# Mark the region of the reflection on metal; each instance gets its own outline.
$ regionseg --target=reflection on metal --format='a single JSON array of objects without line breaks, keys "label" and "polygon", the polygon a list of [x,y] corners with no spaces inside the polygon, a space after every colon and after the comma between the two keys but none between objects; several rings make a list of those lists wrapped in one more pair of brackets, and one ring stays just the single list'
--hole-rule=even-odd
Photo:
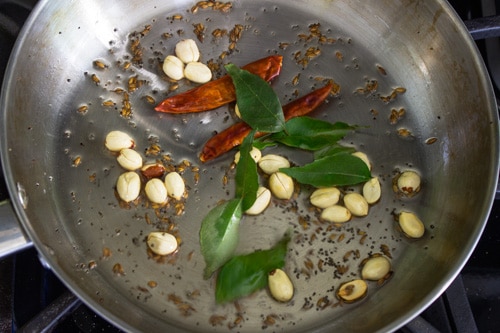
[{"label": "reflection on metal", "polygon": [[0,202],[0,258],[4,257],[24,248],[31,246],[33,244],[29,241],[28,241],[21,228],[14,212],[10,203],[11,202],[7,200]]},{"label": "reflection on metal", "polygon": [[25,189],[24,186],[19,183],[17,183],[18,197],[21,204],[24,209],[27,209],[28,205],[28,197]]}]

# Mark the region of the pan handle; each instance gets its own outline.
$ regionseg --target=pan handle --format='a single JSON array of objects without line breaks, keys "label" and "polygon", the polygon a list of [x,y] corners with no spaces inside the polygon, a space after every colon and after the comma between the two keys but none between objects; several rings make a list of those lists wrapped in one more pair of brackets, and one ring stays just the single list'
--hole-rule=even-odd
[{"label": "pan handle", "polygon": [[470,20],[464,21],[464,23],[468,30],[474,40],[478,40],[497,37],[500,37],[500,16],[486,16],[488,17],[483,17]]},{"label": "pan handle", "polygon": [[[15,213],[7,194],[7,190],[4,179],[0,178],[0,259],[17,251],[32,246],[32,242],[26,236]],[[10,19],[10,15],[6,16],[0,14],[0,19],[7,33],[13,40],[17,37],[22,26],[20,22],[22,16],[27,15],[31,12],[38,2],[38,0],[0,0],[0,6],[5,6],[15,12],[19,15],[19,20]],[[0,177],[3,170],[1,160],[0,162]]]},{"label": "pan handle", "polygon": [[0,225],[0,259],[19,250],[32,246],[32,242],[27,238],[20,226],[19,222],[11,204],[10,200],[5,200],[0,202],[0,221],[3,221]]}]

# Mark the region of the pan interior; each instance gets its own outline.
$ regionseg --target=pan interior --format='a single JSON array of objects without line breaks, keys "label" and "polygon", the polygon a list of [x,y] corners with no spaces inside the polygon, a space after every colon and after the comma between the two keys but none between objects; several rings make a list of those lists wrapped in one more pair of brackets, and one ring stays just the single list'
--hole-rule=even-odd
[{"label": "pan interior", "polygon": [[[329,331],[336,327],[345,332],[363,332],[394,329],[415,315],[446,287],[472,250],[487,217],[496,178],[498,154],[498,127],[491,90],[474,48],[447,5],[440,2],[385,1],[376,3],[323,1],[234,1],[229,13],[201,7],[193,14],[193,2],[88,1],[60,4],[43,0],[28,24],[13,56],[2,97],[2,154],[11,192],[23,198],[14,202],[30,237],[64,281],[86,302],[126,330],[155,331],[170,328],[188,331],[226,331],[233,327],[244,333],[265,327],[273,331]],[[363,126],[343,141],[366,153],[372,162],[372,175],[379,177],[383,188],[381,201],[371,207],[368,217],[355,219],[337,229],[319,220],[308,204],[309,187],[303,185],[300,195],[292,203],[274,200],[264,215],[243,219],[238,253],[272,247],[289,229],[293,232],[286,267],[295,285],[295,300],[283,305],[272,300],[265,289],[235,304],[215,305],[213,279],[202,280],[204,264],[197,241],[200,222],[211,207],[234,194],[233,171],[229,170],[233,153],[204,165],[197,157],[207,138],[236,121],[230,105],[205,113],[178,116],[154,112],[149,97],[159,102],[173,86],[161,72],[161,60],[173,51],[176,42],[184,38],[196,39],[204,62],[244,64],[276,53],[284,56],[282,73],[272,84],[284,104],[333,79],[342,90],[312,114],[318,118]],[[173,166],[186,168],[183,174],[189,191],[183,214],[177,215],[175,204],[159,212],[143,201],[128,208],[118,202],[113,188],[122,170],[102,143],[110,130],[126,131],[136,140],[136,149],[150,160],[169,157]],[[370,281],[368,296],[356,304],[339,304],[334,294],[341,283],[359,277],[359,266],[364,257],[384,251],[392,256],[394,276],[382,286]],[[145,238],[150,231],[172,228],[183,241],[173,260],[148,257]],[[399,170],[416,169],[423,177],[422,191],[412,199],[402,198],[392,191],[392,180]],[[424,238],[410,241],[399,232],[393,216],[402,210],[416,211],[427,227]],[[269,149],[299,164],[308,160],[308,155],[283,149]],[[142,64],[134,62],[130,47],[132,39],[140,42]],[[242,33],[231,51],[231,29],[242,26]],[[144,84],[124,96],[132,77]],[[127,100],[132,106],[130,117],[120,114]],[[404,115],[390,123],[390,112],[404,110]],[[212,35],[215,29],[226,29],[227,34],[219,38]],[[189,89],[192,85],[182,81],[175,93]],[[194,30],[204,25],[203,43]],[[104,70],[95,66],[95,59],[106,65]],[[224,175],[229,175],[229,183],[223,184]]]}]

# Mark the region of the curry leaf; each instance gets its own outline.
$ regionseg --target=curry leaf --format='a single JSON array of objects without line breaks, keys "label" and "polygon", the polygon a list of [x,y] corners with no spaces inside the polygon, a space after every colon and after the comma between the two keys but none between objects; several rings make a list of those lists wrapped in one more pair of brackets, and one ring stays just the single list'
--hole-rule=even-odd
[{"label": "curry leaf", "polygon": [[278,143],[270,139],[270,134],[269,134],[256,138],[254,138],[254,141],[253,146],[258,149],[261,150],[265,149],[265,148],[277,146]]},{"label": "curry leaf", "polygon": [[264,80],[258,76],[247,71],[239,68],[233,64],[228,64],[225,67],[232,79],[236,92],[237,103],[243,120],[256,131],[267,132],[277,132],[283,130],[285,122],[281,104],[278,97],[270,85]]},{"label": "curry leaf", "polygon": [[314,152],[314,157],[315,159],[319,159],[324,157],[342,154],[351,154],[357,151],[356,150],[356,149],[352,147],[348,147],[336,144],[322,149]]},{"label": "curry leaf", "polygon": [[216,302],[221,303],[231,301],[243,296],[248,295],[267,286],[268,282],[268,274],[274,269],[284,267],[289,236],[285,236],[276,246],[268,250],[260,250],[246,255],[236,256],[231,259],[221,268],[217,278],[216,289]]},{"label": "curry leaf", "polygon": [[252,206],[256,199],[257,191],[259,186],[258,179],[257,166],[255,160],[251,157],[250,152],[252,148],[253,138],[256,131],[252,131],[243,141],[240,147],[240,158],[236,168],[236,174],[235,178],[236,182],[236,196],[242,198],[242,210],[245,211]]},{"label": "curry leaf", "polygon": [[207,279],[221,266],[232,257],[238,243],[239,237],[239,226],[242,214],[241,198],[237,198],[225,202],[217,206],[210,211],[202,221],[200,232],[200,242],[201,252],[204,257],[206,265],[203,278]]},{"label": "curry leaf", "polygon": [[365,163],[358,157],[348,154],[338,154],[318,159],[301,167],[283,168],[279,170],[300,182],[299,183],[312,185],[317,187],[326,186],[337,186],[352,185],[367,181],[371,178],[370,171]]},{"label": "curry leaf", "polygon": [[256,141],[253,146],[260,150],[262,150],[269,147],[273,147],[277,146],[277,143],[273,141],[270,141],[265,140],[261,141]]},{"label": "curry leaf", "polygon": [[292,118],[286,122],[284,131],[276,133],[271,136],[271,139],[292,147],[308,150],[318,150],[334,144],[356,128],[345,123],[341,122],[332,123],[308,117],[302,117]]}]

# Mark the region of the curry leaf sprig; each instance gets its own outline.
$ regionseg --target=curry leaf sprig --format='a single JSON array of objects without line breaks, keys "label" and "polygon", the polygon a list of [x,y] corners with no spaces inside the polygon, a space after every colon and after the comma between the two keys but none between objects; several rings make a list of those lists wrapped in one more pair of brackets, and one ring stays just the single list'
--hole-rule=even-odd
[{"label": "curry leaf sprig", "polygon": [[[219,270],[216,287],[216,299],[218,303],[234,300],[267,286],[267,274],[273,269],[284,266],[289,238],[285,237],[280,243],[270,250],[261,250],[245,255],[233,256],[239,242],[239,224],[244,212],[255,203],[258,186],[258,177],[257,166],[250,154],[253,145],[262,148],[279,144],[313,152],[313,162],[302,166],[280,169],[300,183],[316,186],[351,185],[366,181],[371,178],[369,168],[360,159],[352,155],[354,148],[340,146],[337,142],[350,132],[354,131],[356,127],[341,122],[333,123],[307,117],[296,117],[285,122],[283,113],[279,99],[270,85],[259,77],[229,63],[226,67],[235,87],[238,104],[242,118],[253,130],[245,139],[240,147],[240,158],[236,168],[235,181],[236,185],[235,198],[221,204],[212,209],[203,220],[200,231],[200,247],[206,263],[204,277],[209,278],[215,271]],[[264,138],[254,141],[255,132],[268,133]]]},{"label": "curry leaf sprig", "polygon": [[[258,76],[241,69],[229,63],[226,68],[231,76],[236,89],[236,94],[241,106],[242,117],[249,122],[253,130],[243,141],[240,147],[240,160],[236,168],[236,191],[235,198],[219,205],[212,209],[203,220],[200,231],[200,247],[206,263],[204,277],[208,278],[232,257],[238,243],[239,235],[239,225],[243,212],[249,209],[255,201],[258,187],[258,176],[256,162],[249,156],[253,145],[253,139],[256,131],[271,133],[283,130],[285,122],[280,102],[274,91],[269,84]],[[254,113],[258,117],[253,117]]]},{"label": "curry leaf sprig", "polygon": [[240,147],[240,161],[237,166],[236,171],[236,194],[234,199],[225,202],[212,209],[202,221],[200,232],[200,243],[201,251],[204,257],[206,265],[203,277],[208,278],[227,261],[231,258],[237,246],[239,237],[239,224],[244,211],[248,210],[252,206],[256,199],[256,195],[258,187],[258,180],[257,167],[255,162],[250,156],[250,151],[252,147],[253,137],[253,132],[252,135],[247,136]]}]

